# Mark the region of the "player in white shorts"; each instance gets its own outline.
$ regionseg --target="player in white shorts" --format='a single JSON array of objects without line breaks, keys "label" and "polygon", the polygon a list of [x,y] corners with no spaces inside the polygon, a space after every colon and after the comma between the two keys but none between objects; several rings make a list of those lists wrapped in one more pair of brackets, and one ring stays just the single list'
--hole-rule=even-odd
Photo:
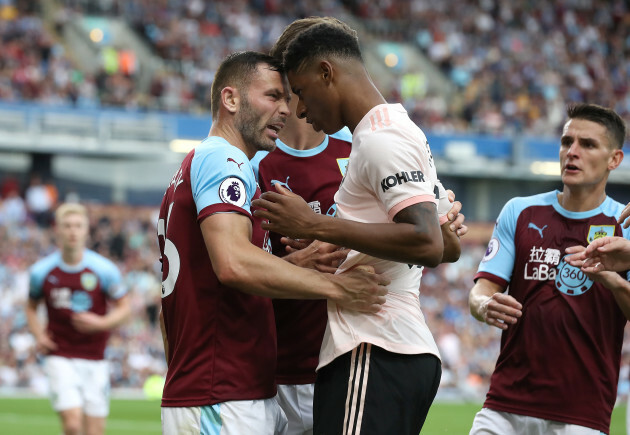
[{"label": "player in white shorts", "polygon": [[[26,313],[29,327],[37,342],[38,350],[45,355],[45,371],[49,379],[52,408],[58,413],[65,434],[84,433],[90,435],[104,434],[105,420],[109,412],[109,364],[104,358],[105,347],[111,330],[121,324],[129,316],[130,308],[126,291],[122,285],[120,272],[112,262],[98,254],[85,248],[88,232],[88,219],[86,209],[79,204],[67,203],[58,207],[55,214],[55,228],[59,250],[35,263],[30,270],[30,287]],[[46,307],[48,320],[46,328],[41,325],[37,313],[37,306],[43,301]],[[108,310],[108,304],[114,307]]]}]

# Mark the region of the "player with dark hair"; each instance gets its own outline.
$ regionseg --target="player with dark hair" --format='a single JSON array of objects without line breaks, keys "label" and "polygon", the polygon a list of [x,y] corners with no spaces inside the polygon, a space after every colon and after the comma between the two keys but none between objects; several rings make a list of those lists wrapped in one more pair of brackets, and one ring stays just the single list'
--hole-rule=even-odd
[{"label": "player with dark hair", "polygon": [[[276,149],[260,161],[259,170],[260,185],[263,191],[273,191],[276,183],[303,197],[315,213],[334,216],[336,211],[334,196],[344,175],[351,149],[351,134],[345,129],[330,136],[315,130],[303,120],[291,115],[280,133]],[[327,316],[326,301],[274,300],[274,309],[278,339],[278,371],[276,377],[278,385],[278,401],[288,417],[288,434],[312,434],[313,424],[312,401],[320,350],[326,326]],[[317,241],[313,242],[305,249],[286,256],[285,246],[281,243],[279,234],[271,232],[270,239],[273,253],[300,265],[305,257],[311,263],[315,257],[319,260],[315,266],[320,270],[335,271],[338,261],[344,259],[349,250]],[[348,27],[345,23],[330,17],[308,17],[293,22],[287,26],[269,53],[280,60],[288,44],[301,32],[317,24],[324,23]],[[442,216],[450,211],[453,217],[460,217],[455,228],[460,229],[463,225],[463,215],[458,215],[462,204],[449,201],[447,192],[441,189]],[[290,102],[292,113],[297,109],[297,97]],[[441,217],[446,227],[453,222]]]},{"label": "player with dark hair", "polygon": [[618,221],[625,207],[607,196],[605,190],[610,171],[618,167],[623,158],[622,148],[626,130],[623,120],[612,110],[591,104],[576,104],[567,108],[568,119],[562,133],[559,152],[563,189],[528,197],[512,199],[504,206],[470,292],[469,304],[472,315],[477,319],[503,330],[500,353],[483,408],[474,419],[471,434],[499,433],[608,434],[611,415],[615,402],[625,324],[630,315],[630,273],[625,274],[626,279],[617,273],[608,271],[586,272],[568,262],[564,252],[575,252],[575,244],[581,247],[607,236],[630,237],[630,229],[623,229]]},{"label": "player with dark hair", "polygon": [[377,313],[384,299],[386,279],[364,270],[355,270],[343,275],[330,275],[292,265],[263,251],[267,234],[260,226],[261,220],[252,216],[251,201],[260,194],[249,160],[260,150],[273,150],[280,130],[290,114],[288,104],[290,97],[285,77],[276,59],[259,53],[245,52],[228,56],[218,69],[212,90],[214,120],[208,137],[188,154],[167,188],[160,211],[158,226],[158,236],[163,265],[162,300],[162,321],[168,369],[162,402],[162,426],[165,434],[222,432],[268,434],[281,433],[285,430],[286,418],[275,401],[276,337],[271,298],[328,298],[352,309]]},{"label": "player with dark hair", "polygon": [[314,402],[314,433],[377,433],[418,434],[440,383],[441,367],[438,350],[420,309],[419,290],[423,265],[434,266],[448,259],[455,261],[459,255],[459,242],[455,232],[448,231],[443,240],[437,208],[439,194],[437,175],[424,133],[410,119],[401,105],[388,105],[373,84],[362,62],[356,33],[345,24],[327,23],[316,24],[301,32],[289,43],[284,55],[293,92],[299,97],[296,115],[311,124],[315,130],[331,134],[346,126],[352,131],[352,151],[344,178],[335,198],[338,219],[316,213],[298,196],[278,185],[277,192],[268,192],[254,204],[267,210],[257,210],[254,214],[270,220],[263,227],[291,237],[321,240],[353,249],[339,268],[342,272],[358,265],[369,265],[392,279],[384,308],[377,314],[352,313],[334,303],[328,303],[328,322],[320,355]]},{"label": "player with dark hair", "polygon": [[[30,270],[30,287],[26,313],[29,328],[36,340],[38,351],[45,355],[45,372],[49,381],[52,407],[59,415],[64,434],[69,435],[79,434],[96,435],[105,433],[106,418],[109,412],[110,369],[104,354],[110,331],[125,321],[130,313],[130,304],[117,267],[109,260],[86,248],[89,229],[87,212],[84,206],[74,203],[67,203],[59,206],[55,213],[55,230],[59,250],[35,263]],[[43,301],[46,307],[48,320],[46,328],[42,327],[37,314],[37,307]],[[108,303],[114,306],[108,311]]]}]

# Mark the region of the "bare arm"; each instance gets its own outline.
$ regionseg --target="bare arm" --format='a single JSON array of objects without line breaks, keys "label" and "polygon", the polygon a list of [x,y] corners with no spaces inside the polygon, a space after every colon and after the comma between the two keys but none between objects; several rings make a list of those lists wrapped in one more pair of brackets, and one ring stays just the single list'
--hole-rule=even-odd
[{"label": "bare arm", "polygon": [[509,295],[503,294],[504,290],[501,286],[487,279],[479,278],[471,290],[469,296],[469,307],[472,315],[478,320],[503,330],[507,329],[509,324],[515,324],[522,314],[522,306],[516,299]]},{"label": "bare arm", "polygon": [[619,307],[624,314],[626,319],[630,320],[630,283],[616,272],[602,271],[601,272],[591,273],[586,273],[590,278],[601,283],[603,285],[609,290],[610,290]]},{"label": "bare arm", "polygon": [[565,249],[568,254],[574,254],[566,258],[570,264],[576,267],[580,267],[584,272],[593,273],[603,271],[614,271],[621,272],[630,269],[630,240],[620,237],[604,237],[593,241],[585,248],[581,246],[575,246]]},{"label": "bare arm", "polygon": [[444,248],[442,263],[451,262],[456,262],[459,258],[461,254],[461,247],[459,238],[468,232],[468,227],[464,224],[465,216],[461,213],[460,213],[462,206],[461,202],[455,200],[455,196],[453,191],[447,190],[448,197],[452,204],[451,208],[447,214],[447,221],[443,224],[441,226]]},{"label": "bare arm", "polygon": [[301,197],[276,184],[277,192],[267,192],[259,199],[254,201],[253,205],[263,208],[255,211],[256,216],[269,220],[262,227],[293,238],[317,239],[356,250],[378,258],[405,263],[435,267],[441,262],[444,247],[435,204],[426,202],[412,205],[400,211],[393,219],[395,223],[363,223],[316,214]]},{"label": "bare arm", "polygon": [[[626,246],[630,245],[627,239],[616,237],[608,237],[595,240],[587,247],[579,246],[574,246],[566,249],[566,252],[572,254],[567,261],[574,266],[579,267],[584,271],[589,278],[600,283],[610,291],[626,318],[630,320],[630,283],[620,275],[612,270],[624,270],[628,269],[622,265],[626,262],[620,262],[620,256],[611,255],[619,249],[623,250]],[[606,255],[599,252],[606,247],[611,256]],[[589,251],[593,257],[588,255]],[[594,265],[593,261],[598,261]]]},{"label": "bare arm", "polygon": [[100,315],[90,312],[86,312],[74,313],[71,320],[74,327],[79,331],[85,333],[91,333],[104,331],[113,329],[127,320],[131,312],[128,294],[112,301],[114,308],[110,309],[105,315]]},{"label": "bare arm", "polygon": [[326,273],[335,273],[339,265],[347,256],[350,250],[340,248],[339,246],[315,240],[302,249],[294,250],[288,254],[281,258],[286,261],[301,267],[311,268]]},{"label": "bare arm", "polygon": [[39,300],[34,300],[29,298],[25,308],[26,318],[29,329],[36,341],[36,347],[38,352],[46,354],[57,349],[56,343],[51,339],[37,317],[37,309],[40,302]]},{"label": "bare arm", "polygon": [[251,294],[275,298],[318,299],[326,298],[348,308],[361,311],[378,312],[385,301],[386,288],[378,284],[388,284],[387,280],[378,275],[361,270],[353,270],[347,273],[337,275],[323,274],[316,271],[295,266],[262,250],[251,244],[251,223],[248,217],[235,213],[219,213],[210,216],[202,221],[201,229],[213,268],[218,278],[223,284]]}]

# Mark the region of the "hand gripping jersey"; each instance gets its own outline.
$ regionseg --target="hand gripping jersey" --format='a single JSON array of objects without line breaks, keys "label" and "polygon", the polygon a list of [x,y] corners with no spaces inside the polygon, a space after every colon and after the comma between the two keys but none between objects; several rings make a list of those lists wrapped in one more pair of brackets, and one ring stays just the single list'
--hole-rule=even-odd
[{"label": "hand gripping jersey", "polygon": [[49,354],[70,358],[79,358],[93,360],[103,360],[109,331],[93,333],[83,333],[76,330],[71,323],[72,313],[89,312],[104,316],[107,311],[107,299],[118,299],[126,294],[126,290],[121,284],[121,275],[116,266],[109,260],[93,251],[85,249],[80,264],[71,266],[64,263],[59,250],[40,260],[31,267],[29,298],[33,300],[44,299],[48,316],[47,331],[59,348]]},{"label": "hand gripping jersey", "polygon": [[508,293],[523,305],[521,319],[502,333],[501,349],[484,406],[491,409],[590,427],[608,434],[611,414],[615,402],[622,344],[626,319],[610,291],[564,261],[566,247],[577,245],[585,246],[596,238],[607,236],[630,236],[630,230],[624,230],[615,222],[624,206],[608,197],[598,208],[585,212],[570,212],[560,206],[556,191],[529,197],[512,199],[504,207],[499,217],[492,237],[475,279],[484,278],[508,288]]},{"label": "hand gripping jersey", "polygon": [[[335,212],[334,197],[345,171],[351,149],[351,143],[328,136],[318,147],[307,150],[296,150],[277,140],[277,148],[259,162],[259,180],[262,191],[275,191],[274,185],[278,183],[303,197],[315,212],[334,216]],[[317,364],[327,318],[325,300],[300,300],[278,299],[273,301],[278,339],[278,365],[276,380],[278,384],[309,384],[315,382]],[[270,233],[271,248],[274,255],[284,256],[286,251],[280,240],[280,234]]]},{"label": "hand gripping jersey", "polygon": [[[445,214],[450,208],[444,192],[439,192],[437,176],[430,150],[424,134],[409,118],[401,104],[375,106],[358,124],[353,134],[352,150],[345,176],[335,198],[339,217],[360,222],[391,223],[394,216],[404,208],[422,202],[440,202],[445,209],[438,212]],[[362,342],[372,343],[392,352],[404,354],[430,353],[439,357],[438,349],[424,320],[419,301],[419,290],[422,271],[421,267],[380,259],[355,251],[351,251],[338,273],[359,265],[372,265],[377,273],[382,274],[391,280],[386,302],[380,312],[375,314],[358,313],[346,310],[332,302],[328,302],[328,322],[320,355],[319,367],[325,366],[338,356],[348,352]]]},{"label": "hand gripping jersey", "polygon": [[210,405],[231,400],[252,400],[269,398],[275,396],[276,338],[271,299],[247,294],[221,284],[214,273],[200,228],[201,221],[215,213],[240,213],[252,219],[252,243],[259,247],[264,246],[266,232],[261,229],[260,220],[251,214],[251,201],[259,196],[260,192],[247,156],[240,150],[220,137],[209,137],[188,154],[167,188],[160,211],[158,227],[158,237],[163,266],[162,305],[169,348],[167,377],[162,402],[163,407],[189,407]]}]

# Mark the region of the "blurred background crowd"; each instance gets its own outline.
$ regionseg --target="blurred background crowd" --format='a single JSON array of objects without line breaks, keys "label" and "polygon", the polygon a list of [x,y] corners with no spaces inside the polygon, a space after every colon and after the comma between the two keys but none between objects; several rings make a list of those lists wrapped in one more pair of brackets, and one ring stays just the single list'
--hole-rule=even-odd
[{"label": "blurred background crowd", "polygon": [[[113,107],[125,110],[208,113],[210,109],[210,89],[216,67],[227,54],[237,50],[268,50],[287,24],[297,18],[313,15],[330,15],[350,20],[361,27],[362,40],[408,41],[423,54],[449,79],[456,92],[449,94],[426,93],[407,95],[402,78],[384,91],[389,102],[401,102],[420,126],[436,131],[542,135],[558,133],[564,119],[564,108],[567,101],[588,101],[612,107],[630,123],[630,7],[624,0],[516,0],[509,2],[490,0],[449,2],[434,0],[308,0],[299,2],[278,0],[65,0],[50,1],[0,0],[0,102],[97,108]],[[0,187],[0,390],[19,388],[42,394],[47,386],[27,327],[23,309],[28,293],[28,266],[55,249],[51,217],[55,205],[62,200],[80,200],[73,192],[58,192],[54,181],[33,175],[28,182],[5,175]],[[91,218],[91,248],[117,262],[132,298],[133,314],[130,321],[112,334],[106,356],[113,362],[112,386],[139,388],[150,374],[165,374],[165,363],[158,321],[161,282],[156,239],[157,206],[141,208],[120,204],[87,203]],[[472,280],[489,238],[488,221],[478,237],[464,238],[462,257],[457,263],[425,271],[420,295],[424,313],[442,352],[444,367],[441,394],[477,398],[485,393],[498,351],[500,331],[475,321],[469,314],[467,300]],[[79,67],[80,59],[62,43],[62,33],[78,17],[86,14],[123,19],[162,62],[161,67],[144,86],[139,83],[140,70],[135,53],[114,47],[103,51],[102,63],[90,73]],[[625,352],[619,394],[627,394],[628,356]],[[171,175],[164,174],[165,185]]]},{"label": "blurred background crowd", "polygon": [[[551,2],[540,0],[502,2],[494,0],[448,2],[431,0],[312,0],[297,2],[277,0],[123,0],[61,0],[48,3],[56,5],[48,21],[42,19],[42,3],[36,1],[4,0],[0,3],[0,35],[3,47],[0,57],[0,100],[62,103],[84,107],[116,106],[129,109],[198,112],[209,112],[209,91],[216,68],[225,55],[236,50],[268,50],[287,24],[297,18],[316,14],[348,18],[361,29],[361,38],[411,42],[447,76],[457,91],[450,97],[429,92],[407,98],[401,81],[384,91],[389,102],[402,102],[418,123],[439,131],[542,134],[555,133],[561,125],[566,101],[594,101],[614,109],[628,120],[630,115],[630,16],[628,3],[622,0],[566,0]],[[134,52],[104,50],[102,67],[92,74],[81,72],[74,57],[59,43],[64,27],[76,17],[89,14],[122,18],[164,63],[147,86],[137,86],[138,68]]]}]

